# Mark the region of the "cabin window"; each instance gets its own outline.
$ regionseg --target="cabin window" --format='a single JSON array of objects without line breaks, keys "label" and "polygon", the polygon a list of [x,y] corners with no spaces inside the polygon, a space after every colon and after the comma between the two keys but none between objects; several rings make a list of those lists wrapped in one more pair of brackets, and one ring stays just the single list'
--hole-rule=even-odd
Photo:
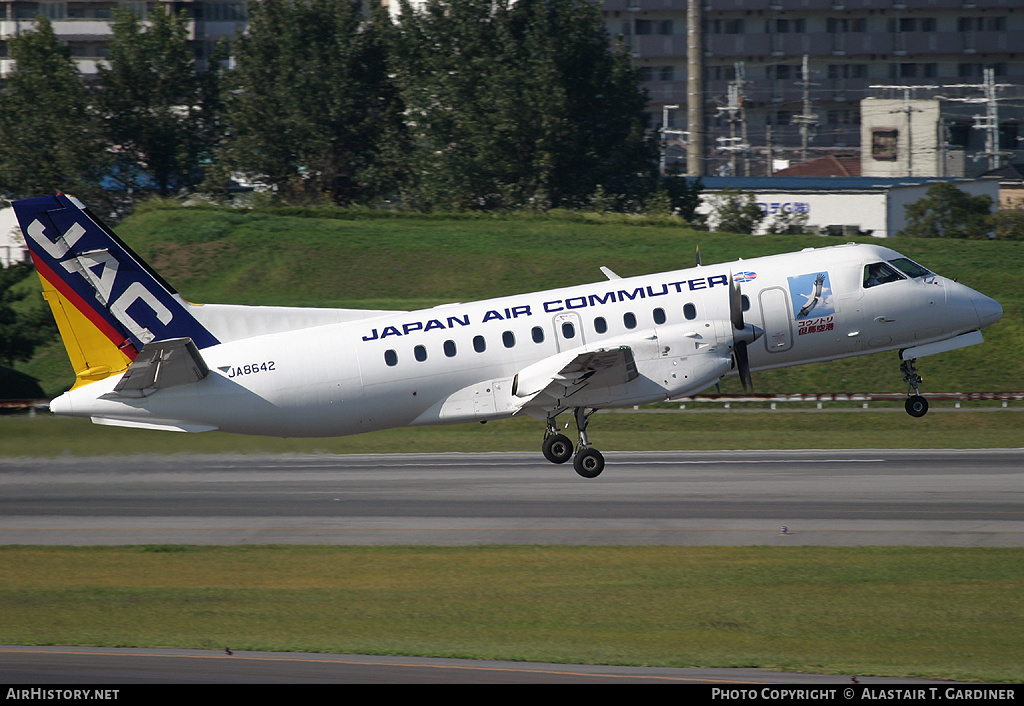
[{"label": "cabin window", "polygon": [[515,345],[515,336],[513,332],[509,331],[504,331],[502,337],[503,345],[507,348],[513,348]]},{"label": "cabin window", "polygon": [[424,362],[427,358],[427,352],[425,346],[421,345],[417,345],[414,349],[414,356],[416,360],[420,362]]},{"label": "cabin window", "polygon": [[864,288],[868,288],[904,279],[903,275],[899,273],[896,269],[887,263],[883,262],[879,262],[866,265],[864,269],[864,275],[863,284]]},{"label": "cabin window", "polygon": [[747,295],[741,295],[741,307],[744,312],[750,310],[750,301]]},{"label": "cabin window", "polygon": [[563,322],[561,327],[563,338],[567,339],[571,339],[575,338],[576,333],[574,324],[570,322]]},{"label": "cabin window", "polygon": [[543,328],[538,326],[532,328],[531,335],[534,342],[539,344],[544,342],[545,337]]},{"label": "cabin window", "polygon": [[385,363],[391,367],[397,366],[398,361],[397,351],[388,349],[390,350],[385,351],[384,356]]},{"label": "cabin window", "polygon": [[697,316],[697,311],[695,305],[691,303],[686,303],[683,308],[683,312],[685,319],[690,320],[694,320]]},{"label": "cabin window", "polygon": [[456,343],[452,340],[446,340],[443,345],[443,350],[445,355],[450,358],[455,356],[457,354],[457,350]]},{"label": "cabin window", "polygon": [[653,313],[653,317],[655,324],[660,325],[666,323],[666,314],[663,308],[655,308]]},{"label": "cabin window", "polygon": [[486,350],[486,343],[484,337],[481,335],[476,335],[473,340],[473,347],[476,352],[481,353]]},{"label": "cabin window", "polygon": [[636,328],[637,324],[637,320],[635,314],[628,312],[624,314],[623,319],[624,326],[628,329],[632,329]]},{"label": "cabin window", "polygon": [[595,330],[598,334],[602,334],[606,333],[608,328],[607,323],[604,317],[597,317],[594,321],[594,326]]}]

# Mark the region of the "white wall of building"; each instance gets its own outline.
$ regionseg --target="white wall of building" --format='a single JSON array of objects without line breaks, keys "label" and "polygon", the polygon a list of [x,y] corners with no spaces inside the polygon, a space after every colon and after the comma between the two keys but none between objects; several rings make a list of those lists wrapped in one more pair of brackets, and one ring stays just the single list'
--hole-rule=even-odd
[{"label": "white wall of building", "polygon": [[13,208],[9,207],[0,211],[0,263],[5,267],[27,260],[29,256],[20,227]]},{"label": "white wall of building", "polygon": [[[905,206],[925,197],[931,182],[852,190],[806,189],[781,190],[755,189],[749,191],[767,215],[757,234],[764,234],[777,213],[806,213],[808,230],[813,232],[833,226],[840,227],[842,235],[855,235],[857,231],[879,238],[893,237],[906,226]],[[998,204],[999,184],[995,179],[954,181],[956,187],[972,195],[989,195],[994,204]],[[696,212],[710,217],[709,226],[714,229],[713,214],[715,201],[720,191],[708,189],[703,193],[702,202]]]}]

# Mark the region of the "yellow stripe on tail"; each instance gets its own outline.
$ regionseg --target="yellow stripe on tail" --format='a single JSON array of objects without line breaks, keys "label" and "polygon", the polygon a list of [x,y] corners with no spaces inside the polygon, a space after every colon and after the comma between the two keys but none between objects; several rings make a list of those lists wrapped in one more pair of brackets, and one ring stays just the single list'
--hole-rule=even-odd
[{"label": "yellow stripe on tail", "polygon": [[43,297],[49,304],[57,325],[76,377],[76,381],[72,389],[115,375],[123,373],[131,363],[131,359],[120,350],[96,326],[49,283],[41,274]]}]

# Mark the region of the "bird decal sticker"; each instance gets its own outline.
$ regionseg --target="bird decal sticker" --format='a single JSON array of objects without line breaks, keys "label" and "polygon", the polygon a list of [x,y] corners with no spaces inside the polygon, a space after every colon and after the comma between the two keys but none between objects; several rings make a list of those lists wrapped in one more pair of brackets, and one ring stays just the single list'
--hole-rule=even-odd
[{"label": "bird decal sticker", "polygon": [[796,315],[798,319],[804,318],[823,301],[822,294],[825,278],[825,274],[818,274],[814,281],[814,286],[812,292],[804,295],[806,302]]}]

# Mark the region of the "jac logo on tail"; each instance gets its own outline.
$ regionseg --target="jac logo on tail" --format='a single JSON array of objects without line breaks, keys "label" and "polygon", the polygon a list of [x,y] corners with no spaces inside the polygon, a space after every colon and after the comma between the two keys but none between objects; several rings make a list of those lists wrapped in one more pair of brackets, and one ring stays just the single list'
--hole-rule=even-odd
[{"label": "jac logo on tail", "polygon": [[137,320],[138,312],[134,317],[128,310],[139,301],[146,306],[163,326],[167,326],[174,317],[172,311],[152,292],[139,281],[132,281],[111,301],[115,291],[120,288],[121,283],[118,279],[119,261],[108,249],[100,249],[76,253],[73,248],[88,231],[81,223],[75,221],[65,233],[52,240],[47,236],[44,225],[36,218],[26,230],[32,240],[51,258],[69,273],[79,275],[93,292],[101,305],[143,345],[155,339],[153,332]]}]

